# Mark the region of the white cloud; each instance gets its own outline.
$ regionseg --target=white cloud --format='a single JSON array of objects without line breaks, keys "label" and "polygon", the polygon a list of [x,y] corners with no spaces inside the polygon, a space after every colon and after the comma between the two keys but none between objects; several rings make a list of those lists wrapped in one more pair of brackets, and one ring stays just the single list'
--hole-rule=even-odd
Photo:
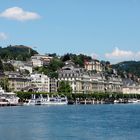
[{"label": "white cloud", "polygon": [[34,20],[40,18],[40,17],[37,13],[26,11],[25,12],[22,8],[18,7],[11,7],[13,8],[9,8],[4,11],[1,13],[0,12],[0,17],[2,17],[15,20],[21,21]]},{"label": "white cloud", "polygon": [[120,50],[119,48],[116,48],[112,51],[114,52],[108,53],[106,53],[105,56],[106,58],[111,59],[125,59],[123,58],[127,59],[125,58],[130,58],[134,57],[135,53],[131,51]]},{"label": "white cloud", "polygon": [[90,56],[94,59],[99,59],[99,55],[95,53],[92,53]]},{"label": "white cloud", "polygon": [[0,33],[0,42],[2,40],[6,40],[7,39],[7,35],[5,33],[1,32]]},{"label": "white cloud", "polygon": [[140,51],[138,52],[137,52],[135,56],[138,61],[140,58]]},{"label": "white cloud", "polygon": [[122,50],[118,48],[116,48],[110,53],[106,53],[105,56],[106,58],[114,62],[117,62],[129,60],[136,60],[136,61],[140,60],[140,51],[136,52],[130,51]]}]

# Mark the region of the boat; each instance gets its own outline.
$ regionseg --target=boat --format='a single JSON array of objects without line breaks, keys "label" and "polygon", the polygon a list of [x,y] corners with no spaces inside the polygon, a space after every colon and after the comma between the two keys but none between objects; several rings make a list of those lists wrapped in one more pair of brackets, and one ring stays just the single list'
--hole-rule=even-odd
[{"label": "boat", "polygon": [[1,97],[0,100],[0,106],[8,106],[9,104],[8,99],[7,101],[5,97]]},{"label": "boat", "polygon": [[49,97],[49,95],[47,95],[47,98],[44,98],[41,94],[40,97],[41,105],[63,105],[68,104],[68,101],[66,96],[57,96],[53,97],[55,96]]},{"label": "boat", "polygon": [[137,103],[140,103],[140,100],[136,99],[130,99],[129,98],[128,103],[135,103],[133,104]]},{"label": "boat", "polygon": [[49,96],[48,94],[46,98],[45,99],[42,95],[42,93],[37,99],[36,96],[32,94],[32,95],[31,99],[26,100],[23,104],[24,105],[63,105],[68,104],[68,102],[67,97],[63,96],[59,97],[61,96],[57,96],[53,97],[55,96],[49,97]]},{"label": "boat", "polygon": [[35,105],[35,100],[31,99],[27,100],[22,104],[25,105]]},{"label": "boat", "polygon": [[46,98],[45,99],[42,95],[42,93],[39,98],[38,97],[37,102],[41,104],[42,105],[63,105],[68,104],[68,101],[66,96],[54,96],[50,97],[48,94]]},{"label": "boat", "polygon": [[0,105],[12,105],[10,106],[18,105],[19,101],[19,97],[16,96],[16,93],[12,92],[5,92],[2,88],[1,86],[0,89]]},{"label": "boat", "polygon": [[[23,104],[24,105],[37,105],[37,100],[35,95],[33,93],[31,99],[26,100]],[[41,104],[40,103],[40,105],[41,105]]]},{"label": "boat", "polygon": [[114,100],[114,104],[119,103],[120,103],[120,100]]}]

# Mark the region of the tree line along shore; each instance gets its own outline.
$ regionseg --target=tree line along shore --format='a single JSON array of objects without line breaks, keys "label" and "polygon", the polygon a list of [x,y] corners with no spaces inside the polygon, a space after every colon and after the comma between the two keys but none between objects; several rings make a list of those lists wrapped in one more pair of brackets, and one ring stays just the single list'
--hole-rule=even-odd
[{"label": "tree line along shore", "polygon": [[118,103],[129,103],[129,100],[134,99],[135,99],[139,100],[140,98],[140,94],[130,94],[114,93],[85,93],[87,94],[83,93],[75,93],[77,94],[71,93],[53,93],[37,92],[17,92],[17,96],[20,98],[20,102],[24,102],[26,100],[31,99],[32,95],[33,94],[37,96],[35,97],[39,97],[41,94],[43,97],[47,97],[48,93],[50,97],[51,96],[66,96],[68,100],[68,104],[77,104],[77,103],[81,104],[85,104],[85,100],[86,102],[86,104],[93,104],[93,102],[96,103],[114,103],[114,101],[118,101]]}]

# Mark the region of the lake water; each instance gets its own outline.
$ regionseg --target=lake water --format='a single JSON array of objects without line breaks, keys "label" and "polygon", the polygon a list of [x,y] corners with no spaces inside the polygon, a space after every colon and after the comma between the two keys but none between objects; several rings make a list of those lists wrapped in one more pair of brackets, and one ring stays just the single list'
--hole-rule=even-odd
[{"label": "lake water", "polygon": [[53,106],[29,106],[7,107],[0,107],[0,140],[140,140],[140,104],[123,104],[115,105],[75,105]]}]

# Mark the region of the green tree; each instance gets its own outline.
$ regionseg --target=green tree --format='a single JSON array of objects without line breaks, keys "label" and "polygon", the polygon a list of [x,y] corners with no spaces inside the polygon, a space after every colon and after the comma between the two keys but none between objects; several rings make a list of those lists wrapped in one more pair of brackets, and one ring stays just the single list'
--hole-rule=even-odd
[{"label": "green tree", "polygon": [[71,59],[70,56],[70,54],[68,53],[66,54],[65,55],[61,57],[61,59],[63,62],[67,61]]},{"label": "green tree", "polygon": [[53,70],[51,71],[56,71],[64,65],[62,61],[60,59],[56,58],[55,58],[53,59],[52,59],[48,67],[48,69]]},{"label": "green tree", "polygon": [[45,73],[43,74],[47,75],[52,78],[58,78],[58,74],[57,70],[61,68],[63,66],[63,62],[59,59],[57,58],[53,58],[48,66],[46,68],[45,66],[39,67],[34,68],[34,71],[38,71],[40,73]]},{"label": "green tree", "polygon": [[62,81],[59,83],[58,92],[61,93],[71,93],[72,91],[72,90],[71,86],[70,86],[68,81]]},{"label": "green tree", "polygon": [[3,72],[3,64],[0,58],[0,72]]},{"label": "green tree", "polygon": [[4,71],[14,71],[14,66],[10,63],[4,63],[3,66]]},{"label": "green tree", "polygon": [[70,56],[72,61],[77,65],[81,66],[79,67],[84,67],[85,59],[86,61],[90,61],[93,59],[89,56],[81,54],[77,55],[75,54],[71,54]]},{"label": "green tree", "polygon": [[1,79],[0,80],[0,85],[5,91],[9,91],[9,83],[8,78],[3,78]]}]

